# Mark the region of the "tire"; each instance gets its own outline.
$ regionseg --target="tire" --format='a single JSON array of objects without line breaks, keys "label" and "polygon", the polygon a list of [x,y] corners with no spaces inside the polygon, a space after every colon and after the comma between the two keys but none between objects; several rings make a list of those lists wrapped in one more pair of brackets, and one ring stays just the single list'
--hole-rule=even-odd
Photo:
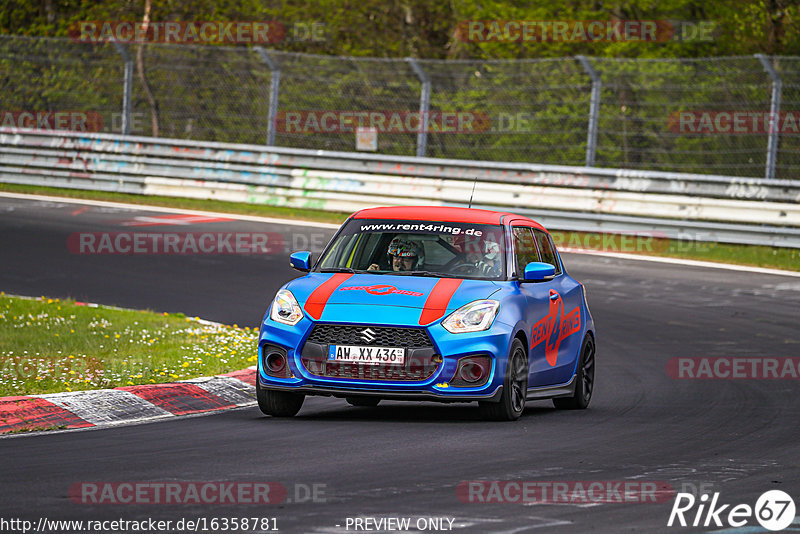
[{"label": "tire", "polygon": [[262,389],[257,376],[256,378],[256,389],[258,405],[263,414],[275,417],[292,417],[296,415],[301,408],[304,401],[305,395],[295,393]]},{"label": "tire", "polygon": [[500,402],[479,402],[479,409],[483,419],[497,421],[513,421],[519,419],[525,409],[528,380],[528,362],[527,353],[523,344],[520,340],[515,338],[511,345]]},{"label": "tire", "polygon": [[595,382],[595,345],[591,336],[587,335],[582,346],[580,359],[576,376],[576,382],[575,391],[572,397],[552,399],[554,406],[558,409],[571,410],[586,409],[591,401]]},{"label": "tire", "polygon": [[346,397],[345,399],[350,405],[358,407],[376,407],[381,400],[379,397],[361,396],[355,396],[353,397]]}]

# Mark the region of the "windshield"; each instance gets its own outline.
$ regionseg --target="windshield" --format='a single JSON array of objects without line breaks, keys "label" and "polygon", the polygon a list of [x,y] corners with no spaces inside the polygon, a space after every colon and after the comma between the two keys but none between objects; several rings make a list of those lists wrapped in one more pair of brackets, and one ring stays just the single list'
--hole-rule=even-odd
[{"label": "windshield", "polygon": [[503,243],[503,227],[498,225],[401,220],[351,219],[330,245],[316,267],[317,271],[368,272],[378,274],[415,275],[497,280],[505,278],[505,259]]}]

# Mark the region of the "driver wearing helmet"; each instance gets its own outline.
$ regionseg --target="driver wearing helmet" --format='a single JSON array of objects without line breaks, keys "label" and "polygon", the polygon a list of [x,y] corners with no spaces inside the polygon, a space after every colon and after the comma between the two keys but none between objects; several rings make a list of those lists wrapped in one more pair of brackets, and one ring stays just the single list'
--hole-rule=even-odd
[{"label": "driver wearing helmet", "polygon": [[500,248],[499,244],[490,235],[486,239],[483,243],[484,255],[475,263],[477,274],[485,276],[498,276],[502,270]]},{"label": "driver wearing helmet", "polygon": [[[409,271],[421,269],[424,261],[424,249],[421,243],[415,240],[398,237],[393,238],[388,248],[387,253],[391,260],[392,271]],[[368,269],[370,271],[380,270],[379,264],[371,264]]]}]

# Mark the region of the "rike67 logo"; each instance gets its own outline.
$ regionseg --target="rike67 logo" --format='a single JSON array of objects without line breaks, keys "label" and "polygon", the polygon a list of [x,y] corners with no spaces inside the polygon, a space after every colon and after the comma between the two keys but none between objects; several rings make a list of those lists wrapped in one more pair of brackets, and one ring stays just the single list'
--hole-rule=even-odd
[{"label": "rike67 logo", "polygon": [[668,521],[667,526],[718,527],[728,526],[738,528],[746,525],[754,519],[764,528],[771,531],[778,531],[783,530],[790,526],[794,520],[796,511],[795,504],[791,496],[781,490],[771,490],[762,494],[757,500],[753,508],[748,504],[741,504],[733,505],[720,503],[720,492],[715,492],[710,498],[708,494],[702,494],[699,499],[690,493],[677,493]]}]

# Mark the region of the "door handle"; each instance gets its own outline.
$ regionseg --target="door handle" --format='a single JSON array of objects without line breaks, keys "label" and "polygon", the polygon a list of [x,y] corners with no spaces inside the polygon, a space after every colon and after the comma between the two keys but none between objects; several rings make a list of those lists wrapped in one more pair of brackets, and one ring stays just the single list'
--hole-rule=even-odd
[{"label": "door handle", "polygon": [[554,301],[558,299],[559,297],[558,293],[554,293],[550,295],[550,300]]}]

